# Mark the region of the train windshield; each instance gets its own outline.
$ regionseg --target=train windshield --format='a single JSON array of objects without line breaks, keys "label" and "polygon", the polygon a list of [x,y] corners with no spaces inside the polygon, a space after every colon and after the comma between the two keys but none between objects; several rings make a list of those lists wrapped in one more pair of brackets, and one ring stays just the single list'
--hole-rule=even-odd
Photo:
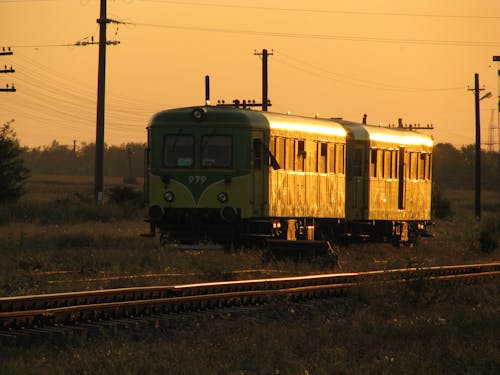
[{"label": "train windshield", "polygon": [[164,143],[164,153],[163,162],[166,167],[179,167],[184,168],[193,166],[194,144],[194,137],[190,135],[170,134],[165,136]]},{"label": "train windshield", "polygon": [[232,137],[228,135],[209,135],[202,137],[201,148],[201,166],[208,168],[227,168],[232,166]]}]

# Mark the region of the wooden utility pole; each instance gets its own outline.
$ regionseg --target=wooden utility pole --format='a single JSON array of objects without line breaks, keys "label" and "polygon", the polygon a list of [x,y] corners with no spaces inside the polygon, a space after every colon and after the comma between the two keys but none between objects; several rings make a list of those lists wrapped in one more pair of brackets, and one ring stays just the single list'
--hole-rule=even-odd
[{"label": "wooden utility pole", "polygon": [[476,157],[475,164],[475,214],[477,219],[480,219],[481,213],[481,155],[480,132],[480,101],[479,94],[480,90],[479,85],[479,77],[478,73],[475,73],[475,84],[474,88],[475,104],[475,122],[476,126],[475,153]]},{"label": "wooden utility pole", "polygon": [[98,72],[97,110],[96,121],[96,133],[95,156],[95,183],[94,185],[95,201],[98,205],[103,203],[103,167],[104,145],[104,121],[105,99],[105,81],[106,59],[106,26],[109,21],[106,14],[107,4],[106,0],[100,0],[100,18],[96,20],[99,25],[99,49]]},{"label": "wooden utility pole", "polygon": [[267,111],[268,107],[268,101],[269,103],[268,96],[268,57],[269,55],[273,55],[273,53],[268,53],[267,49],[263,49],[261,54],[256,52],[253,54],[260,56],[262,56],[262,111]]},{"label": "wooden utility pole", "polygon": [[469,91],[474,91],[475,103],[475,216],[477,220],[480,220],[481,214],[481,154],[480,131],[480,100],[491,95],[489,92],[484,98],[480,98],[480,91],[484,90],[479,88],[479,74],[475,72],[475,80],[474,89],[469,89]]}]

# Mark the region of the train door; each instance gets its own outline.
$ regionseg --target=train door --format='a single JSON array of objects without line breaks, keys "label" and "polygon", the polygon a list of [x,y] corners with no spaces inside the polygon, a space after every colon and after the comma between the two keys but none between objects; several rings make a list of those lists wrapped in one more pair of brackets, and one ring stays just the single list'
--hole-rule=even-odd
[{"label": "train door", "polygon": [[347,183],[346,200],[348,204],[349,213],[345,212],[349,219],[360,220],[367,219],[364,217],[367,207],[367,200],[366,196],[368,179],[366,177],[366,162],[364,162],[366,158],[365,145],[362,143],[356,143],[350,146],[350,156],[348,160]]},{"label": "train door", "polygon": [[252,134],[252,172],[251,170],[252,178],[252,194],[253,216],[262,216],[266,215],[265,209],[267,204],[267,180],[266,176],[267,168],[266,160],[263,146],[264,138],[263,132],[253,131]]},{"label": "train door", "polygon": [[405,153],[405,149],[404,147],[400,147],[399,152],[399,164],[398,177],[399,181],[398,188],[398,209],[402,210],[405,209],[405,182],[406,166]]}]

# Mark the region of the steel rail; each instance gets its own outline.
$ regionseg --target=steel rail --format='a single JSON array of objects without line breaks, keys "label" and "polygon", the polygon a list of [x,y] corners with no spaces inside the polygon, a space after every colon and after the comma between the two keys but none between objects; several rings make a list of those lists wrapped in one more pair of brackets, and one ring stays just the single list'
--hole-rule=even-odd
[{"label": "steel rail", "polygon": [[380,279],[423,277],[448,274],[464,274],[500,270],[500,262],[495,263],[434,267],[385,270],[350,273],[336,273],[301,276],[257,279],[189,284],[169,286],[136,287],[78,292],[8,297],[0,298],[0,312],[47,309],[51,308],[111,302],[132,301],[165,297],[185,296],[201,294],[237,291],[288,288],[311,285],[333,284]]},{"label": "steel rail", "polygon": [[[92,299],[92,292],[76,292],[77,297],[84,297],[73,305],[55,306],[42,308],[14,309],[0,312],[0,334],[3,329],[61,324],[66,322],[93,321],[103,319],[117,319],[129,316],[136,316],[160,313],[179,312],[238,305],[265,303],[275,300],[286,299],[317,298],[325,295],[342,294],[354,287],[364,285],[375,285],[406,282],[422,278],[433,281],[473,280],[471,279],[498,277],[500,273],[500,262],[491,264],[428,268],[419,273],[418,269],[405,269],[386,271],[373,271],[361,273],[347,274],[312,275],[311,276],[195,284],[191,284],[169,287],[128,288],[99,291],[94,291],[95,295],[115,298],[121,290],[126,295],[115,301]],[[67,294],[18,297],[8,297],[3,300],[43,301],[43,296],[52,300]],[[177,289],[183,293],[176,293]],[[130,299],[131,294],[134,298]]]}]

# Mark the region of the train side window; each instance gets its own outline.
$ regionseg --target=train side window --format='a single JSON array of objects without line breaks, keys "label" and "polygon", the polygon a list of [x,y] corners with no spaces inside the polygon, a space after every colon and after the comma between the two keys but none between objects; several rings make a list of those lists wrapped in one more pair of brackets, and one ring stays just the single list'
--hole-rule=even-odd
[{"label": "train side window", "polygon": [[[337,164],[336,172],[341,174],[345,174],[345,145],[343,144],[337,144],[336,147],[336,166]],[[361,159],[361,154],[360,157]]]},{"label": "train side window", "polygon": [[276,155],[276,138],[277,137],[271,136],[269,145],[269,149],[272,154],[273,152],[273,155]]},{"label": "train side window", "polygon": [[432,164],[432,154],[428,154],[428,156],[427,161],[428,159],[427,168],[427,179],[430,180],[431,180]]},{"label": "train side window", "polygon": [[330,173],[335,173],[335,166],[336,148],[335,150],[336,144],[332,143],[328,143],[327,146],[328,150],[327,157],[327,172]]},{"label": "train side window", "polygon": [[377,161],[377,149],[373,149],[371,150],[370,165],[370,177],[377,177],[376,169]]},{"label": "train side window", "polygon": [[328,154],[327,143],[318,143],[318,155],[317,162],[318,160],[317,167],[317,172],[322,173],[326,173],[327,171],[327,166]]},{"label": "train side window", "polygon": [[167,134],[164,139],[163,162],[165,167],[186,168],[193,167],[194,155],[194,138],[192,135],[172,134]]},{"label": "train side window", "polygon": [[293,170],[294,168],[294,156],[295,152],[294,151],[295,147],[294,140],[292,139],[287,138],[286,140],[285,138],[285,169],[289,170]]},{"label": "train side window", "polygon": [[417,153],[413,152],[411,152],[410,155],[410,179],[416,179],[418,175],[418,162]]},{"label": "train side window", "polygon": [[378,149],[377,152],[377,157],[376,170],[377,168],[376,175],[377,177],[381,178],[383,177],[384,165],[384,150]]},{"label": "train side window", "polygon": [[426,176],[426,170],[425,170],[427,165],[426,160],[426,154],[422,153],[420,154],[419,169],[419,179],[424,180],[425,180]]},{"label": "train side window", "polygon": [[398,178],[398,167],[397,169],[398,154],[396,150],[391,150],[391,178],[396,179],[394,178]]},{"label": "train side window", "polygon": [[297,140],[296,143],[297,147],[297,151],[295,165],[295,169],[299,171],[304,171],[305,169],[305,159],[306,155],[305,146],[305,141],[303,140]]},{"label": "train side window", "polygon": [[232,137],[228,135],[206,135],[202,137],[201,146],[201,166],[205,168],[227,168],[232,166]]},{"label": "train side window", "polygon": [[391,177],[391,150],[384,150],[384,173],[383,177],[386,179],[392,178]]},{"label": "train side window", "polygon": [[285,167],[285,139],[282,137],[276,137],[276,142],[275,147],[274,154],[279,165],[283,168]]},{"label": "train side window", "polygon": [[270,166],[275,170],[280,169],[281,167],[276,157],[276,146],[277,140],[274,136],[270,138],[269,148],[264,144],[262,144],[263,148],[264,156],[265,159],[267,155],[268,165],[269,166]]}]

